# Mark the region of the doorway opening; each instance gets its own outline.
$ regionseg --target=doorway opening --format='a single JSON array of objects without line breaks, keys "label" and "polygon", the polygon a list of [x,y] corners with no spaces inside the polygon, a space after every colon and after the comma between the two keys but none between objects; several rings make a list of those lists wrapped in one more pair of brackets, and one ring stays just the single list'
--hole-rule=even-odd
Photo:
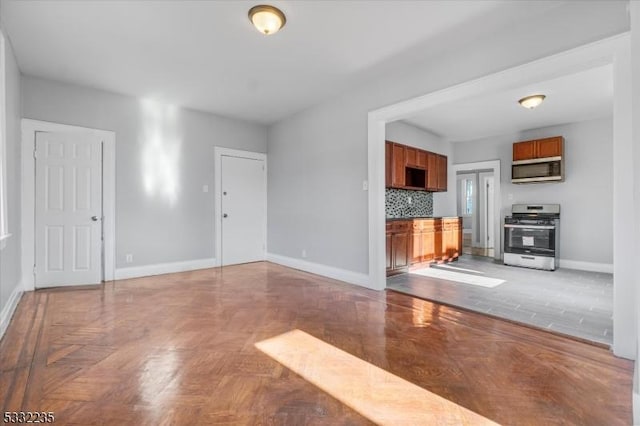
[{"label": "doorway opening", "polygon": [[[428,125],[420,126],[415,121],[416,116],[428,109],[453,104],[464,99],[483,99],[492,93],[508,92],[535,83],[554,80],[601,67],[601,71],[608,66],[612,75],[615,89],[612,93],[614,114],[612,118],[614,161],[622,165],[613,169],[613,208],[612,223],[616,229],[632,225],[624,214],[624,207],[630,204],[620,196],[625,186],[617,178],[628,172],[629,162],[622,161],[629,155],[630,140],[629,135],[630,106],[626,95],[631,80],[628,66],[629,54],[627,34],[600,41],[527,64],[369,112],[369,239],[370,279],[372,288],[383,289],[387,283],[385,271],[385,245],[382,239],[386,220],[384,206],[384,156],[385,124],[396,121],[403,120],[436,133],[442,134]],[[574,267],[595,268],[586,270],[606,274],[602,284],[613,288],[613,296],[608,299],[613,309],[606,314],[607,327],[604,331],[616,355],[627,357],[633,354],[635,337],[625,324],[630,315],[630,306],[621,296],[628,287],[627,283],[620,279],[628,271],[620,257],[616,256],[615,263],[607,264],[596,262],[567,262],[567,268]],[[508,205],[500,203],[495,211],[494,240],[495,260],[476,265],[455,264],[435,267],[442,270],[438,279],[460,273],[467,275],[485,276],[489,273],[481,268],[505,267],[496,260],[502,255],[501,220],[510,210]],[[449,170],[455,170],[455,161],[472,161],[476,158],[501,158],[505,161],[510,161],[510,152],[486,148],[480,155],[470,145],[468,152],[457,151]],[[628,237],[613,229],[613,248],[627,247]],[[502,185],[500,179],[494,176],[494,199],[500,199],[497,192],[501,185],[510,190],[507,178]],[[475,279],[471,284],[478,288],[496,285],[500,288],[500,283],[488,283]],[[457,214],[457,202],[454,196],[446,214]],[[484,312],[492,311],[497,317],[500,309],[489,306]],[[452,125],[462,129],[458,113]],[[529,129],[542,129],[544,125],[517,130],[512,134]],[[531,199],[536,195],[533,187],[526,195]],[[456,182],[456,172],[449,176],[449,183]],[[512,201],[512,193],[506,194],[505,201]],[[549,276],[544,275],[532,281],[539,282]],[[541,293],[539,287],[532,286],[535,294]],[[454,142],[467,140],[452,138]],[[567,275],[566,280],[570,281],[574,278]],[[554,276],[560,278],[560,274],[556,271]],[[519,141],[517,134],[512,141]],[[613,276],[606,270],[614,270]],[[625,253],[624,258],[630,260]]]},{"label": "doorway opening", "polygon": [[457,170],[456,177],[456,194],[457,213],[462,219],[462,254],[494,258],[495,252],[495,181],[493,169]]}]

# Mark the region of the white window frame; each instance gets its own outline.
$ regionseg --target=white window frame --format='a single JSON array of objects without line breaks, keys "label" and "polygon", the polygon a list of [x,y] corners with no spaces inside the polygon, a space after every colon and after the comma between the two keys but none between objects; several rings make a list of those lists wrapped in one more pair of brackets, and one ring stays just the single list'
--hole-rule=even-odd
[{"label": "white window frame", "polygon": [[0,250],[6,246],[6,241],[11,235],[9,232],[8,221],[6,171],[7,165],[6,160],[7,129],[6,81],[6,51],[4,34],[0,31]]}]

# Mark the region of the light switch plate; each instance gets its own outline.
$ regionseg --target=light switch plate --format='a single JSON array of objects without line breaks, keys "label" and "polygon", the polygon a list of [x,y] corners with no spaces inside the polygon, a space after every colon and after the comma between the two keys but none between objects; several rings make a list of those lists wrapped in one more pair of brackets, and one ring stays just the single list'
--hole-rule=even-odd
[{"label": "light switch plate", "polygon": [[362,184],[362,189],[363,191],[367,191],[368,189],[368,181],[366,180],[364,180]]},{"label": "light switch plate", "polygon": [[206,185],[203,185],[202,189],[203,193],[208,193],[209,191],[209,186],[205,184]]}]

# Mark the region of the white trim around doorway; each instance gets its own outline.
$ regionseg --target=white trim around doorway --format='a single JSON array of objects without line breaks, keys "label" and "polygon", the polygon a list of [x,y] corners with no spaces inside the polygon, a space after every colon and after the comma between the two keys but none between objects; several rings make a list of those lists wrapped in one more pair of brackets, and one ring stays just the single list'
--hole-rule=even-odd
[{"label": "white trim around doorway", "polygon": [[104,143],[103,160],[103,208],[104,216],[103,220],[104,234],[104,266],[103,275],[105,281],[113,281],[115,276],[115,144],[116,136],[115,132],[29,119],[22,119],[22,142],[21,146],[22,164],[22,198],[21,202],[22,212],[22,272],[24,291],[35,290],[34,270],[35,264],[35,231],[34,227],[35,213],[35,161],[34,156],[36,132],[77,132],[88,133],[98,136]]},{"label": "white trim around doorway", "polygon": [[474,96],[480,96],[500,90],[518,87],[536,81],[542,81],[573,73],[593,67],[614,62],[614,52],[629,39],[629,34],[622,34],[585,45],[554,55],[443,89],[368,112],[368,168],[369,190],[369,288],[383,291],[386,282],[384,228],[385,230],[384,191],[384,147],[386,123],[399,120],[435,106]]},{"label": "white trim around doorway", "polygon": [[518,87],[536,81],[543,81],[605,64],[613,64],[614,68],[614,177],[613,197],[614,247],[614,328],[613,351],[615,355],[631,359],[636,357],[637,341],[634,302],[627,296],[633,283],[633,253],[632,234],[628,230],[633,228],[633,204],[621,176],[630,173],[631,167],[631,106],[629,89],[632,80],[630,70],[630,33],[624,33],[486,76],[368,112],[368,169],[369,191],[368,204],[369,248],[369,279],[367,287],[381,291],[386,287],[385,254],[385,217],[384,148],[386,123],[406,118],[428,108],[466,98]]},{"label": "white trim around doorway", "polygon": [[[501,179],[500,160],[491,160],[487,161],[468,163],[455,164],[452,166],[453,172],[457,175],[457,171],[489,170],[489,169],[493,170],[494,182],[497,182],[494,186],[494,259],[501,260],[502,245],[501,232],[502,228],[501,223],[502,212],[501,203]],[[457,186],[453,185],[458,191]],[[449,185],[449,189],[453,186]]]},{"label": "white trim around doorway", "polygon": [[[222,157],[225,156],[236,157],[264,161],[265,173],[265,206],[268,206],[267,189],[268,173],[267,154],[221,147],[216,146],[214,149],[214,216],[215,266],[222,266],[222,237],[221,232],[222,226],[221,222],[222,218],[222,210],[220,201],[222,192],[222,169],[221,171]],[[267,215],[265,215],[264,222],[264,235],[267,236]],[[267,241],[265,241],[265,259],[268,253]]]}]

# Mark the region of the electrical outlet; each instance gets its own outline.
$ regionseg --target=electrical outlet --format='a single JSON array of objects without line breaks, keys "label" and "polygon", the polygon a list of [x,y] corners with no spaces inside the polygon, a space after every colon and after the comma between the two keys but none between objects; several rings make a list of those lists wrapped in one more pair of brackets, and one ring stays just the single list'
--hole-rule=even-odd
[{"label": "electrical outlet", "polygon": [[126,254],[126,263],[132,263],[133,261],[133,255],[131,254]]},{"label": "electrical outlet", "polygon": [[412,204],[412,197],[410,196],[407,197],[407,202],[408,204]]},{"label": "electrical outlet", "polygon": [[302,258],[306,258],[307,256],[307,254],[306,249],[302,249],[301,256]]},{"label": "electrical outlet", "polygon": [[209,191],[209,186],[207,185],[203,185],[202,190],[203,193],[208,193]]}]

